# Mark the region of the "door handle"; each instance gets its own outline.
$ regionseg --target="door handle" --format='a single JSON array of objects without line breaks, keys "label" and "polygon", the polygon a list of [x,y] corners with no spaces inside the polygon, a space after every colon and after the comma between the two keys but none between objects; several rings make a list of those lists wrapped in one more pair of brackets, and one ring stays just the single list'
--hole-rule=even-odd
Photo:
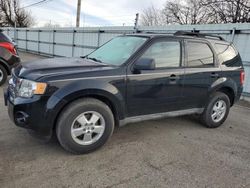
[{"label": "door handle", "polygon": [[178,79],[181,77],[174,75],[176,74],[172,74],[171,76],[170,74],[169,80],[169,84],[176,84]]},{"label": "door handle", "polygon": [[212,73],[211,74],[211,78],[218,78],[219,76],[220,75],[214,72]]},{"label": "door handle", "polygon": [[174,75],[176,74],[171,74],[173,75],[170,75],[170,79],[171,81],[175,81],[179,79],[179,76]]}]

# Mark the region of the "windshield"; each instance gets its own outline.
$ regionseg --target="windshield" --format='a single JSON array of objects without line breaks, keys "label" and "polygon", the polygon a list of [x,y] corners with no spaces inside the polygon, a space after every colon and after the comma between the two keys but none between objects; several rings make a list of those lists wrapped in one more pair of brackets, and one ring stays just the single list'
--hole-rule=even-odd
[{"label": "windshield", "polygon": [[132,56],[135,51],[147,40],[147,38],[141,37],[125,36],[121,37],[117,37],[108,42],[87,56],[88,59],[92,59],[92,60],[107,64],[109,64],[117,66],[121,65]]}]

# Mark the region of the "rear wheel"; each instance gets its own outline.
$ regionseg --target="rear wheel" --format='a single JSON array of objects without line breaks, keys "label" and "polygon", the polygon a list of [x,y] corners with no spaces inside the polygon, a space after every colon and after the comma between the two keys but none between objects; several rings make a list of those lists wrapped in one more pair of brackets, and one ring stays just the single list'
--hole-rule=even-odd
[{"label": "rear wheel", "polygon": [[114,118],[112,112],[108,106],[104,103],[96,99],[91,98],[87,98],[78,100],[70,104],[61,114],[59,118],[56,131],[58,139],[63,148],[73,153],[80,154],[88,153],[97,149],[104,145],[113,133],[114,125]]},{"label": "rear wheel", "polygon": [[201,115],[201,119],[203,123],[206,127],[213,128],[219,127],[222,123],[223,124],[227,117],[230,109],[230,101],[227,95],[221,92],[216,92],[211,96],[209,101],[207,105],[204,110],[203,114]]},{"label": "rear wheel", "polygon": [[0,86],[4,84],[7,78],[7,72],[5,68],[1,65],[0,66]]}]

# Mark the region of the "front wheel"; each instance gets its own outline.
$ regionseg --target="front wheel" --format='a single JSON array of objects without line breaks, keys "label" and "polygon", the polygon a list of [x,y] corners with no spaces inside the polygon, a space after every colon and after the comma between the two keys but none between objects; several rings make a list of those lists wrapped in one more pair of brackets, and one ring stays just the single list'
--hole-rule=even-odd
[{"label": "front wheel", "polygon": [[201,119],[204,125],[209,128],[216,128],[223,124],[227,117],[229,113],[230,107],[230,101],[227,95],[221,92],[216,92],[211,96],[209,101],[207,105],[204,110],[203,114],[201,115]]},{"label": "front wheel", "polygon": [[56,133],[59,141],[63,148],[73,153],[78,154],[82,154],[91,152],[99,148],[106,143],[112,134],[114,129],[114,118],[112,112],[108,106],[104,103],[96,99],[90,98],[82,99],[73,102],[67,106],[60,115],[57,125]]}]

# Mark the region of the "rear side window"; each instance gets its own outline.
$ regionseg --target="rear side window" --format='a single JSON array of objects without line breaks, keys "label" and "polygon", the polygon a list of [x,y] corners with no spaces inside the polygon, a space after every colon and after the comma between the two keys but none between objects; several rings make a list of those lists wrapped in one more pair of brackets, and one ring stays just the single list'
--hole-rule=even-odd
[{"label": "rear side window", "polygon": [[214,65],[214,57],[213,53],[210,48],[206,43],[192,42],[187,42],[186,48],[187,54],[188,67],[210,67]]},{"label": "rear side window", "polygon": [[141,58],[153,58],[155,61],[156,68],[165,68],[169,67],[170,68],[179,67],[180,65],[180,57],[181,49],[180,42],[176,41],[162,41],[160,42],[156,42],[149,47],[146,51]]},{"label": "rear side window", "polygon": [[235,67],[241,66],[241,61],[240,57],[238,53],[235,49],[235,48],[230,45],[222,44],[215,44],[216,49],[218,54],[218,57],[220,61],[224,65],[230,67],[237,66]]}]

